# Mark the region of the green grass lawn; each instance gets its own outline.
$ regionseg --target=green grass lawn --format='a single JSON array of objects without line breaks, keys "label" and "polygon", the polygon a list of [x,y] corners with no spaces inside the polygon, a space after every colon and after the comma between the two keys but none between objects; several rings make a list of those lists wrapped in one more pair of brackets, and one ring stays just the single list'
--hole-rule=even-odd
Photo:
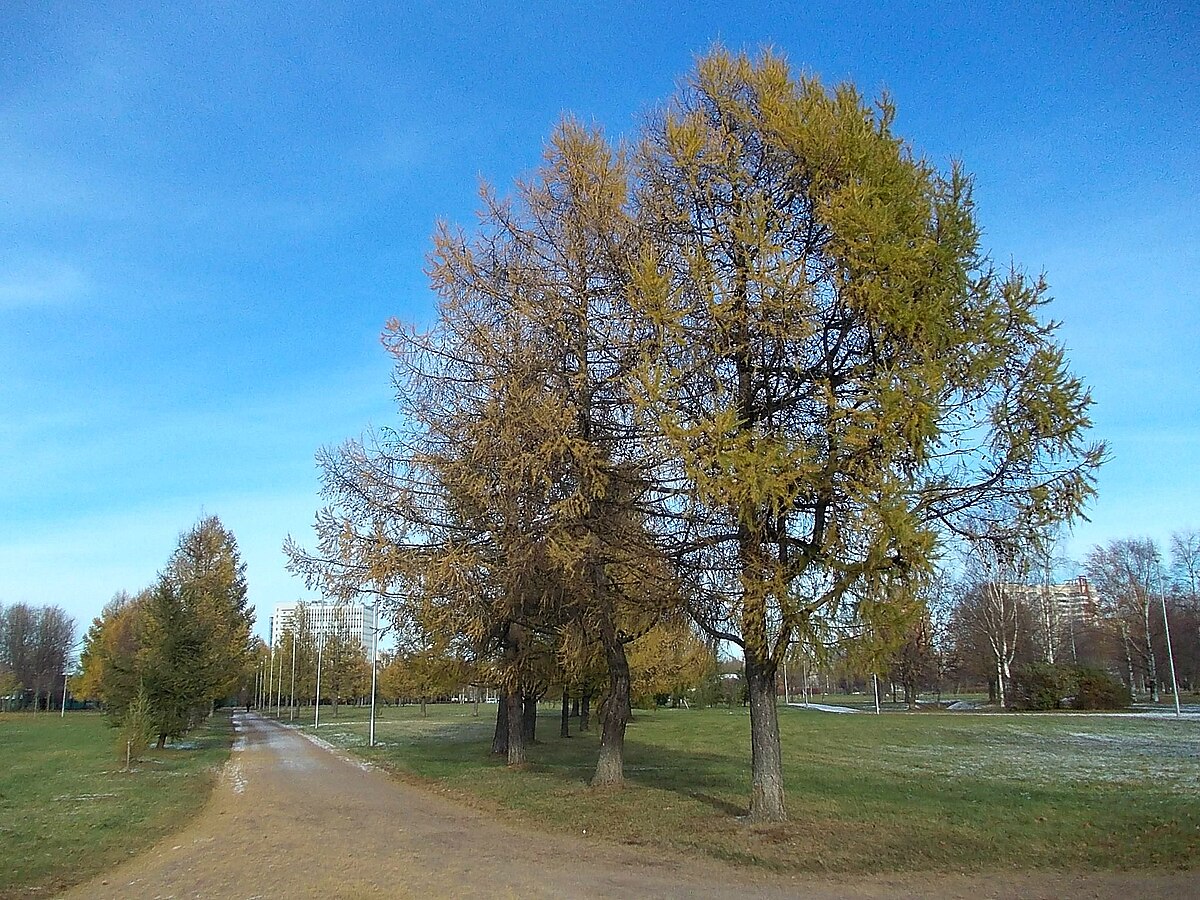
[{"label": "green grass lawn", "polygon": [[228,754],[232,732],[228,715],[218,714],[179,745],[160,751],[151,750],[128,772],[123,772],[124,756],[117,751],[117,735],[96,712],[71,712],[65,717],[43,713],[0,714],[0,855],[0,898],[48,896],[115,865],[177,829],[203,806]]},{"label": "green grass lawn", "polygon": [[[377,747],[366,747],[366,711],[345,707],[335,722],[322,711],[320,737],[467,801],[552,831],[714,857],[791,872],[961,871],[1000,868],[1188,868],[1200,855],[1200,721],[1081,714],[981,715],[947,713],[840,715],[790,708],[780,709],[790,822],[780,826],[749,827],[744,820],[749,788],[748,713],[742,709],[637,711],[627,735],[627,789],[615,792],[588,788],[598,741],[596,734],[560,739],[557,715],[546,706],[539,720],[539,740],[524,771],[512,772],[487,754],[496,706],[482,705],[477,719],[469,706],[430,706],[428,719],[416,707],[386,708],[377,724]],[[311,710],[299,719],[311,732]]]}]

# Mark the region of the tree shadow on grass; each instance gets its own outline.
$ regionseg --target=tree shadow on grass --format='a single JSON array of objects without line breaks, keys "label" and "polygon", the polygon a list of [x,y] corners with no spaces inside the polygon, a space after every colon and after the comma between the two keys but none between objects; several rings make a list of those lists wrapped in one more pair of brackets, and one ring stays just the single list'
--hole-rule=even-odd
[{"label": "tree shadow on grass", "polygon": [[626,741],[626,778],[632,783],[649,788],[671,792],[703,803],[726,815],[737,817],[747,815],[748,808],[731,798],[746,796],[749,789],[748,771],[741,765],[742,760],[722,754],[676,748],[669,748],[637,741]]},{"label": "tree shadow on grass", "polygon": [[[748,808],[736,799],[747,795],[749,789],[748,762],[726,754],[684,749],[627,739],[625,746],[625,778],[630,784],[650,789],[671,792],[709,806],[726,816],[745,816]],[[428,734],[406,742],[401,752],[407,768],[419,776],[455,779],[470,771],[505,768],[504,757],[489,754],[490,733],[485,735],[481,729],[472,740],[464,735]],[[595,769],[598,750],[598,735],[592,731],[564,739],[555,734],[542,737],[528,747],[528,760],[525,771],[549,781],[551,790],[571,790],[587,788]]]}]

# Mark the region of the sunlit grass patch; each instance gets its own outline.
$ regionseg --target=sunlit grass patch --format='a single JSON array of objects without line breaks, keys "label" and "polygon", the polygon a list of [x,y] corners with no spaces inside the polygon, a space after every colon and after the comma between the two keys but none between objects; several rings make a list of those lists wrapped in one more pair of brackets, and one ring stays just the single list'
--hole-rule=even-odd
[{"label": "sunlit grass patch", "polygon": [[147,752],[130,772],[123,771],[124,760],[118,758],[115,735],[99,714],[72,712],[64,718],[50,714],[0,714],[0,740],[4,764],[0,768],[0,843],[5,861],[0,867],[0,897],[47,897],[114,865],[181,827],[205,802],[229,751],[231,731],[228,716],[217,715],[182,746]]},{"label": "sunlit grass patch", "polygon": [[589,787],[598,734],[559,738],[557,712],[543,708],[528,767],[516,773],[488,754],[496,706],[486,704],[474,718],[469,706],[439,705],[422,718],[417,707],[387,708],[376,725],[377,747],[366,748],[366,711],[356,709],[335,729],[321,729],[321,736],[408,777],[415,777],[470,802],[552,831],[710,857],[790,872],[948,871],[999,868],[1121,868],[1193,866],[1200,848],[1200,722],[1075,714],[1008,716],[938,713],[837,716],[794,708],[780,709],[790,821],[780,826],[750,827],[744,819],[749,791],[748,714],[742,709],[637,711],[628,731],[625,790],[600,792]]}]

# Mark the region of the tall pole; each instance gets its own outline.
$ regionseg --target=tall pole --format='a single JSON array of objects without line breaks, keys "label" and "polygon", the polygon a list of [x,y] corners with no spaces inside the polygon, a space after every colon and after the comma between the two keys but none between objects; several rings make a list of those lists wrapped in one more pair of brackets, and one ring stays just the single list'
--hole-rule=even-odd
[{"label": "tall pole", "polygon": [[276,700],[276,715],[279,719],[281,712],[281,703],[282,685],[283,671],[282,646],[281,648],[281,656],[280,665],[277,677]]},{"label": "tall pole", "polygon": [[68,675],[66,671],[64,671],[63,676],[64,679],[62,701],[62,708],[60,718],[65,718],[65,712],[67,692],[67,681]]},{"label": "tall pole", "polygon": [[274,680],[274,643],[271,644],[269,658],[269,669],[267,674],[265,700],[264,706],[268,714],[270,713],[271,698],[270,696]]},{"label": "tall pole", "polygon": [[281,712],[281,699],[282,689],[283,667],[282,644],[280,644],[280,665],[278,669],[276,680],[276,716],[279,717]]},{"label": "tall pole", "polygon": [[877,715],[881,713],[878,679],[877,674],[873,673],[872,674],[874,693],[875,711]]},{"label": "tall pole", "polygon": [[314,706],[314,728],[319,726],[320,687],[321,663],[324,641],[319,644],[318,650],[316,680],[316,698]]},{"label": "tall pole", "polygon": [[1176,716],[1181,718],[1181,711],[1175,664],[1174,660],[1165,600],[1165,591],[1163,585],[1161,569],[1159,573],[1160,598],[1164,627],[1164,632],[1172,681],[1172,687]]},{"label": "tall pole", "polygon": [[372,666],[371,699],[369,737],[369,746],[373,748],[375,741],[376,682],[377,678],[377,655],[379,631],[378,626],[378,599],[376,599],[373,609],[373,633]]},{"label": "tall pole", "polygon": [[296,715],[295,692],[296,651],[296,633],[293,626],[292,639],[291,680],[290,691],[290,721],[294,721]]}]

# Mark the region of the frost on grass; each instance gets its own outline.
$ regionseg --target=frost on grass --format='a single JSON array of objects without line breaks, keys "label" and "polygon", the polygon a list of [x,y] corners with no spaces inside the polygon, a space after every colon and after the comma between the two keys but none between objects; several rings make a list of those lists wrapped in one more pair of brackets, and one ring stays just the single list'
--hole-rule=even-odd
[{"label": "frost on grass", "polygon": [[[473,717],[469,720],[453,722],[434,720],[405,720],[401,721],[377,720],[375,746],[401,747],[434,742],[446,744],[468,742],[474,742],[491,735],[494,722]],[[357,722],[352,725],[330,727],[329,731],[322,730],[321,738],[335,746],[348,749],[366,747],[370,741],[367,723]]]},{"label": "frost on grass", "polygon": [[967,778],[1049,785],[1065,782],[1078,783],[1137,784],[1153,782],[1159,788],[1200,789],[1200,732],[1193,723],[1153,723],[1105,720],[1092,723],[1077,719],[998,724],[991,723],[950,747],[943,743],[888,748],[885,756],[903,766],[951,778]]}]

